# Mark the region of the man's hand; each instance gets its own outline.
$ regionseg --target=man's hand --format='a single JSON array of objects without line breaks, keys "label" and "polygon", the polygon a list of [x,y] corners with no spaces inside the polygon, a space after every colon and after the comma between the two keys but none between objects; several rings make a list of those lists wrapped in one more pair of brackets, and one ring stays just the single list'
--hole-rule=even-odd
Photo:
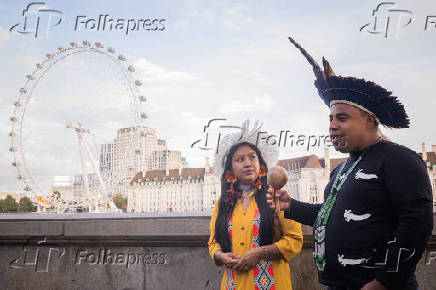
[{"label": "man's hand", "polygon": [[361,289],[362,290],[387,290],[387,288],[381,284],[381,283],[376,280],[374,280],[364,285]]},{"label": "man's hand", "polygon": [[214,256],[215,260],[216,261],[220,264],[222,264],[229,268],[231,268],[235,265],[240,261],[240,256],[236,254],[230,252],[224,253],[220,251],[216,251]]},{"label": "man's hand", "polygon": [[260,260],[263,255],[263,250],[261,247],[257,247],[249,250],[244,253],[244,254],[237,264],[233,267],[234,270],[245,271],[249,271],[249,270],[254,268],[255,266]]},{"label": "man's hand", "polygon": [[[275,195],[279,196],[280,204],[280,209],[283,210],[287,210],[289,207],[290,196],[288,194],[286,190],[282,189],[281,189],[275,193],[277,194]],[[276,207],[273,196],[274,192],[274,189],[270,186],[268,189],[266,196],[267,200],[267,202],[273,210]]]}]

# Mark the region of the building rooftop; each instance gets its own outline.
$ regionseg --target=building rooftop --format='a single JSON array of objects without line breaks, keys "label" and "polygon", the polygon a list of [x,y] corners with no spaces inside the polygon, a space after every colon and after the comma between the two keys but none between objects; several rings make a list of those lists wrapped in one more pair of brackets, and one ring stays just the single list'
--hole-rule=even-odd
[{"label": "building rooftop", "polygon": [[[319,158],[313,154],[312,155],[295,158],[282,160],[278,160],[278,165],[283,167],[289,171],[294,170],[298,170],[302,168],[325,168],[325,158]],[[348,158],[331,158],[330,161],[330,169],[331,171],[337,167],[337,166]]]},{"label": "building rooftop", "polygon": [[168,176],[166,170],[153,170],[145,172],[145,176],[142,172],[138,172],[135,176],[132,181],[142,180],[143,181],[150,180],[148,181],[156,180],[161,181],[159,180],[180,179],[204,179],[205,168],[182,168],[182,169],[179,175],[179,169],[172,169],[168,170]]},{"label": "building rooftop", "polygon": [[316,155],[312,154],[312,155],[295,158],[290,159],[280,160],[278,161],[278,165],[284,168],[289,171],[293,170],[297,170],[301,168],[321,168],[321,166]]}]

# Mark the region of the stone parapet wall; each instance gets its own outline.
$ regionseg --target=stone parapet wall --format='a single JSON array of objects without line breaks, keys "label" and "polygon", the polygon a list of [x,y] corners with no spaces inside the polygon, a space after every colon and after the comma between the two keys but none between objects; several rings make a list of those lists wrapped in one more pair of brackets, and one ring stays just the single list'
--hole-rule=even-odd
[{"label": "stone parapet wall", "polygon": [[[164,214],[158,215],[136,214],[83,214],[49,215],[40,214],[0,215],[0,289],[124,289],[218,289],[223,269],[215,266],[209,256],[207,245],[209,230],[210,213],[188,213],[186,214]],[[293,283],[293,289],[326,289],[318,284],[315,267],[312,260],[310,227],[303,227],[305,241],[303,251],[291,263],[291,272]],[[417,268],[417,276],[421,285],[420,289],[436,289],[431,285],[436,285],[436,237],[433,236],[425,253]]]}]

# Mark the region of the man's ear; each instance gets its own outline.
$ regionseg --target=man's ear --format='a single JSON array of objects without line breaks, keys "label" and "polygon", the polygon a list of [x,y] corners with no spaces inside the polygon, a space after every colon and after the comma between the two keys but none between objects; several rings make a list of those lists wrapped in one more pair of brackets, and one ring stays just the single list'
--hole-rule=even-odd
[{"label": "man's ear", "polygon": [[374,115],[370,114],[368,114],[366,120],[367,129],[368,128],[375,128],[376,126],[376,117]]}]

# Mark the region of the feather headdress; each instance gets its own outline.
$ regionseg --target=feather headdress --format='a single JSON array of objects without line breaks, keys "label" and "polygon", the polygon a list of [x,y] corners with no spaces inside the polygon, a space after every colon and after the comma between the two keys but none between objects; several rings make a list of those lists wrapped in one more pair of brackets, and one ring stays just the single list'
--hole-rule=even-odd
[{"label": "feather headdress", "polygon": [[318,89],[318,93],[325,104],[329,107],[337,103],[343,103],[355,106],[362,110],[375,115],[382,125],[392,128],[408,128],[410,121],[404,107],[394,95],[389,91],[378,85],[373,82],[353,77],[348,77],[336,76],[327,60],[323,56],[323,71],[313,58],[293,39],[289,37],[290,42],[303,54],[313,69],[316,79],[313,85]]},{"label": "feather headdress", "polygon": [[243,142],[247,142],[252,144],[256,146],[261,153],[262,157],[266,163],[267,167],[270,168],[275,165],[278,159],[278,148],[279,147],[267,144],[266,140],[259,137],[259,134],[262,124],[259,125],[259,121],[256,121],[254,127],[250,129],[249,120],[245,120],[242,125],[241,132],[237,132],[228,134],[223,137],[220,141],[217,149],[215,154],[214,163],[214,174],[220,179],[222,174],[224,170],[226,158],[232,146]]}]

